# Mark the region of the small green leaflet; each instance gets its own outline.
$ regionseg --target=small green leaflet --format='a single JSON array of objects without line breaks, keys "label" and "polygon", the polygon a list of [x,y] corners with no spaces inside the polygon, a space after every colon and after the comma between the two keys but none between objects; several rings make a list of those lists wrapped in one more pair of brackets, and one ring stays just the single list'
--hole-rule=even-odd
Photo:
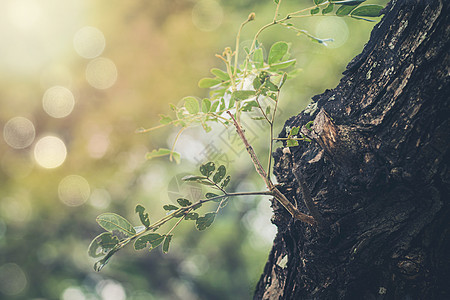
[{"label": "small green leaflet", "polygon": [[378,17],[381,15],[381,11],[383,8],[382,6],[378,5],[366,5],[358,7],[356,9],[351,12],[351,16],[370,17]]},{"label": "small green leaflet", "polygon": [[215,169],[215,164],[213,162],[209,162],[200,166],[200,173],[205,176],[209,177]]},{"label": "small green leaflet", "polygon": [[199,214],[195,212],[191,213],[186,214],[185,219],[186,220],[197,220],[199,216]]},{"label": "small green leaflet", "polygon": [[196,182],[194,181],[199,181],[207,179],[207,178],[208,177],[204,176],[189,175],[185,176],[180,180],[184,181],[188,181],[188,182],[192,181]]},{"label": "small green leaflet", "polygon": [[280,69],[284,69],[289,67],[295,64],[296,63],[296,59],[291,59],[289,60],[288,60],[276,63],[270,65],[270,69],[271,71],[275,71]]},{"label": "small green leaflet", "polygon": [[199,217],[196,221],[196,225],[197,229],[201,231],[204,230],[210,226],[214,221],[216,214],[215,212],[210,212],[201,217]]},{"label": "small green leaflet", "polygon": [[213,180],[216,184],[220,182],[225,177],[226,173],[226,167],[224,165],[220,165],[213,177]]},{"label": "small green leaflet", "polygon": [[334,4],[333,3],[329,3],[327,7],[323,9],[322,10],[322,14],[324,15],[333,11],[334,8]]},{"label": "small green leaflet", "polygon": [[104,255],[109,251],[115,247],[119,242],[119,239],[115,236],[111,235],[113,234],[109,232],[104,232],[93,239],[88,248],[88,252],[89,256],[96,258]]},{"label": "small green leaflet", "polygon": [[298,133],[300,129],[300,126],[296,127],[293,127],[290,131],[289,136],[296,136]]},{"label": "small green leaflet", "polygon": [[229,75],[225,72],[219,69],[215,68],[211,69],[210,72],[218,78],[224,81],[226,81],[230,80],[230,79]]},{"label": "small green leaflet", "polygon": [[287,140],[287,147],[289,147],[298,146],[299,144],[297,140],[294,140],[291,139]]},{"label": "small green leaflet", "polygon": [[166,125],[173,121],[173,119],[172,118],[168,116],[163,114],[159,114],[160,119],[160,123]]},{"label": "small green leaflet", "polygon": [[219,196],[217,194],[208,192],[208,193],[205,194],[205,197],[208,199]]},{"label": "small green leaflet", "polygon": [[202,112],[204,113],[208,113],[210,111],[211,107],[211,102],[210,100],[205,98],[205,99],[202,100]]},{"label": "small green leaflet", "polygon": [[219,79],[211,78],[203,78],[198,82],[198,86],[201,88],[210,88],[219,84],[223,82]]},{"label": "small green leaflet", "polygon": [[314,15],[318,13],[319,13],[320,9],[319,7],[314,7],[316,8],[311,9],[310,13],[312,14],[310,15]]},{"label": "small green leaflet", "polygon": [[177,210],[180,209],[176,206],[171,204],[166,204],[168,205],[164,205],[163,208],[164,210],[169,211]]},{"label": "small green leaflet", "polygon": [[145,212],[145,208],[141,205],[137,205],[135,209],[135,212],[138,213],[141,223],[146,227],[150,226],[150,223],[149,214]]},{"label": "small green leaflet", "polygon": [[136,234],[136,232],[132,225],[126,219],[119,215],[112,213],[106,213],[99,215],[96,220],[98,224],[106,230],[112,233],[114,232],[112,231],[118,231],[127,235],[128,236],[132,236]]},{"label": "small green leaflet", "polygon": [[108,263],[112,256],[113,255],[121,248],[114,247],[113,249],[108,252],[104,258],[98,261],[94,264],[94,270],[98,272]]},{"label": "small green leaflet", "polygon": [[161,235],[156,233],[150,233],[150,234],[143,236],[142,236],[135,240],[134,246],[135,250],[140,250],[146,248],[148,243],[150,244],[150,249],[148,250],[151,250],[156,247],[162,243],[165,237],[165,235]]},{"label": "small green leaflet", "polygon": [[182,100],[184,100],[184,106],[189,113],[192,114],[197,114],[199,111],[199,104],[197,100],[193,97],[186,97]]},{"label": "small green leaflet", "polygon": [[169,246],[173,235],[167,235],[164,240],[162,248],[163,252],[164,253],[168,253],[169,249]]},{"label": "small green leaflet", "polygon": [[289,47],[287,43],[282,41],[280,41],[273,44],[269,52],[268,59],[268,64],[270,65],[275,63],[280,62],[283,57],[287,52]]},{"label": "small green leaflet", "polygon": [[318,5],[326,1],[327,0],[315,0],[313,1],[315,5]]},{"label": "small green leaflet", "polygon": [[225,188],[229,183],[231,179],[230,175],[229,177],[228,175],[224,180],[221,185],[221,188]]},{"label": "small green leaflet", "polygon": [[239,91],[234,91],[232,95],[235,99],[236,100],[240,101],[241,100],[245,100],[254,96],[256,92],[251,90],[237,90]]},{"label": "small green leaflet", "polygon": [[180,199],[177,199],[178,204],[183,207],[186,207],[192,204],[192,202],[187,199],[183,198],[178,198]]},{"label": "small green leaflet", "polygon": [[358,5],[346,6],[348,5],[344,5],[337,9],[336,14],[338,16],[347,16],[351,11],[355,9]]}]

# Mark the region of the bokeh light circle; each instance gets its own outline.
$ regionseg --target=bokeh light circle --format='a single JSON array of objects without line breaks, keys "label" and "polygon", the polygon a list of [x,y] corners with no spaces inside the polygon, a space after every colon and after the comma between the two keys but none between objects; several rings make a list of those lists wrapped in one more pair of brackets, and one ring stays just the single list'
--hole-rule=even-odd
[{"label": "bokeh light circle", "polygon": [[81,289],[77,287],[71,287],[73,286],[66,288],[63,292],[61,297],[59,298],[62,300],[85,300],[86,298],[86,297]]},{"label": "bokeh light circle", "polygon": [[6,295],[13,296],[17,295],[25,289],[27,285],[27,279],[25,274],[23,270],[17,264],[13,263],[6,263],[0,267],[0,292]]},{"label": "bokeh light circle", "polygon": [[64,143],[60,138],[53,136],[45,136],[38,141],[35,146],[34,151],[34,156],[37,163],[41,166],[45,168],[55,168],[61,165],[65,160],[67,155],[67,151],[66,147]]},{"label": "bokeh light circle", "polygon": [[74,97],[71,91],[65,87],[59,86],[55,86],[50,88],[44,93],[43,100],[43,108],[46,113],[55,118],[62,118],[68,116],[72,111],[74,107],[75,102]]},{"label": "bokeh light circle", "polygon": [[22,117],[16,117],[9,120],[5,125],[3,129],[3,136],[6,143],[10,146],[15,149],[22,149],[28,147],[34,141],[35,135],[35,128],[33,124],[29,119]]},{"label": "bokeh light circle", "polygon": [[97,28],[90,26],[86,26],[77,31],[74,37],[73,42],[75,50],[81,57],[91,59],[97,57],[102,54],[104,50],[106,42],[105,43],[105,38],[102,32]]},{"label": "bokeh light circle", "polygon": [[334,42],[327,42],[328,48],[339,48],[345,44],[349,37],[349,30],[347,25],[345,21],[344,21],[339,17],[330,17],[332,16],[322,19],[317,23],[316,28],[316,36],[323,39],[332,38]]},{"label": "bokeh light circle", "polygon": [[197,4],[193,7],[192,14],[192,20],[194,25],[199,29],[206,32],[215,30],[222,24],[223,16],[223,9],[221,5],[217,1],[213,0],[202,0],[197,2]]},{"label": "bokeh light circle", "polygon": [[77,175],[69,175],[61,180],[58,187],[58,194],[61,201],[65,204],[69,206],[79,206],[83,204],[88,200],[90,193],[90,187],[88,181],[84,177]]},{"label": "bokeh light circle", "polygon": [[91,86],[98,89],[106,89],[112,86],[116,82],[117,78],[117,70],[116,66],[112,60],[105,58],[98,58],[93,60],[87,65],[86,72],[86,79]]}]

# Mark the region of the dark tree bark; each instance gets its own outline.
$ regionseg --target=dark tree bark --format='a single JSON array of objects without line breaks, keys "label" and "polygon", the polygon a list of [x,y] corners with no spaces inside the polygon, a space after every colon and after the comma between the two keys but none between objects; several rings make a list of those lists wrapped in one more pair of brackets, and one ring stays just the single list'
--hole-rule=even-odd
[{"label": "dark tree bark", "polygon": [[[286,126],[298,126],[314,120],[313,131],[301,129],[315,141],[295,147],[276,150],[274,171],[280,184],[279,188],[305,213],[315,214],[304,205],[304,198],[310,194],[322,219],[322,226],[313,226],[294,220],[278,203],[273,203],[274,213],[273,222],[279,227],[272,251],[256,289],[254,299],[450,299],[450,195],[449,142],[450,138],[449,71],[450,0],[392,0],[384,10],[385,15],[372,32],[370,40],[362,52],[349,64],[339,85],[313,98],[318,108],[313,112],[303,113],[288,120]],[[284,130],[279,136],[287,136]]]}]

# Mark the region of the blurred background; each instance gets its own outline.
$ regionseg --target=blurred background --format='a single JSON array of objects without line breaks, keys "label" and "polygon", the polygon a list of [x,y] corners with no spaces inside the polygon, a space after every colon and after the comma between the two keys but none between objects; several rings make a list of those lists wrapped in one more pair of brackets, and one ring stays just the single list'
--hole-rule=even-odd
[{"label": "blurred background", "polygon": [[[229,191],[255,191],[264,189],[243,147],[230,130],[219,127],[206,135],[200,128],[186,130],[175,149],[183,154],[181,164],[170,163],[167,158],[145,161],[145,153],[155,148],[171,146],[176,130],[169,128],[147,134],[135,134],[136,128],[157,126],[160,113],[170,113],[168,103],[177,104],[185,95],[206,96],[208,91],[197,88],[198,79],[209,76],[210,68],[222,66],[214,54],[221,53],[226,46],[233,46],[238,26],[254,10],[257,19],[246,26],[241,39],[243,46],[248,45],[257,29],[272,20],[275,6],[272,0],[171,0],[110,1],[66,0],[0,0],[0,127],[2,131],[0,142],[0,299],[55,299],[74,300],[97,299],[249,299],[266,261],[276,229],[270,222],[271,214],[269,198],[255,197],[234,199],[221,211],[212,227],[199,233],[189,221],[177,228],[168,254],[162,254],[160,250],[136,252],[129,247],[119,252],[99,274],[93,271],[94,260],[86,255],[90,240],[103,231],[95,222],[96,215],[106,212],[116,212],[139,224],[133,208],[140,203],[147,208],[153,221],[165,215],[161,205],[174,202],[177,196],[198,191],[199,187],[184,186],[179,179],[188,173],[196,173],[200,164],[209,160],[226,165],[232,174]],[[314,95],[336,86],[347,63],[361,51],[374,24],[345,18],[316,16],[295,23],[321,38],[335,38],[327,47],[282,28],[274,27],[262,34],[260,40],[268,51],[273,42],[280,40],[291,42],[291,54],[296,58],[299,75],[288,83],[282,94],[276,132],[280,131],[285,120],[303,110]],[[248,135],[263,160],[267,159],[268,143],[267,128],[256,121],[248,121]],[[312,0],[296,1],[285,0],[280,10],[282,14],[311,6]]]}]

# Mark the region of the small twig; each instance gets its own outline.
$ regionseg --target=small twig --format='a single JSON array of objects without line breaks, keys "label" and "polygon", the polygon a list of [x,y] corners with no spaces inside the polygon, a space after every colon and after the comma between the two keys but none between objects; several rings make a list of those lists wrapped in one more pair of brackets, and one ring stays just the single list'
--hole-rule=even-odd
[{"label": "small twig", "polygon": [[232,112],[227,111],[231,118],[236,128],[238,134],[241,138],[244,143],[249,154],[252,160],[256,170],[260,176],[264,181],[272,194],[277,200],[295,219],[300,220],[311,225],[317,224],[313,217],[307,215],[301,212],[287,199],[285,195],[278,190],[267,175],[266,171],[265,171],[255,153],[252,147],[247,140],[241,128],[231,113]]}]

